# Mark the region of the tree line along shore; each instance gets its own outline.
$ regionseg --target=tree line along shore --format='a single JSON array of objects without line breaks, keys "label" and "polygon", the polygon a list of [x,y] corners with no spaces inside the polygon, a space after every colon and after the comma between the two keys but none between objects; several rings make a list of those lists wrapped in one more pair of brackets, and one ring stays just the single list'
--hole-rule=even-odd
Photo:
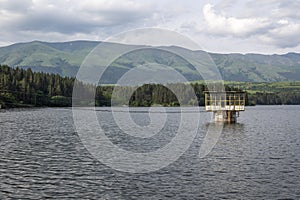
[{"label": "tree line along shore", "polygon": [[[2,108],[27,107],[40,107],[44,106],[55,107],[67,107],[72,106],[72,95],[75,78],[67,77],[62,77],[56,74],[51,74],[39,72],[33,72],[30,68],[26,70],[19,68],[12,68],[5,65],[0,65],[0,104]],[[168,106],[204,106],[204,92],[208,89],[203,81],[187,83],[174,83],[165,85],[157,84],[145,84],[139,87],[135,88],[128,86],[106,85],[95,86],[90,84],[86,84],[76,81],[82,88],[82,97],[87,96],[94,92],[95,99],[91,102],[96,106],[111,106],[113,90],[117,90],[121,94],[132,94],[127,101],[129,106],[153,106],[157,105]],[[300,82],[293,82],[271,83],[228,82],[225,82],[225,90],[230,91],[246,91],[246,105],[296,105],[300,104]],[[115,106],[124,104],[123,99],[114,99]],[[176,96],[170,88],[175,88],[180,94]],[[83,101],[84,106],[88,103]],[[181,99],[177,99],[179,95]]]}]

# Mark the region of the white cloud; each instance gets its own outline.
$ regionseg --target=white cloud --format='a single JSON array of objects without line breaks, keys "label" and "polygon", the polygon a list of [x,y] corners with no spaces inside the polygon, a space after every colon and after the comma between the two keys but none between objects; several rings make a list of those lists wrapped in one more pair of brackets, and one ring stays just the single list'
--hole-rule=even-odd
[{"label": "white cloud", "polygon": [[192,1],[154,0],[150,1],[142,0],[62,0],[58,1],[52,0],[0,0],[0,45],[36,40],[51,41],[64,41],[76,39],[102,40],[109,36],[135,28],[152,27],[166,28],[170,30],[174,30],[189,36],[210,51],[221,52],[263,52],[274,53],[300,50],[300,29],[300,1],[290,0],[263,0],[259,1],[251,0],[240,1],[236,0],[214,0]]},{"label": "white cloud", "polygon": [[148,20],[152,18],[156,11],[156,6],[152,3],[143,3],[142,1],[122,0],[83,0],[77,1],[63,0],[59,1],[49,0],[0,0],[0,46],[20,42],[26,42],[35,40],[50,41],[64,41],[76,39],[96,40],[102,40],[111,35],[128,29],[140,27]]},{"label": "white cloud", "polygon": [[274,9],[271,10],[271,15],[283,18],[289,18],[296,19],[300,17],[300,11],[299,13],[300,5],[300,1],[296,0],[274,0],[273,5],[276,5]]},{"label": "white cloud", "polygon": [[[242,42],[247,42],[252,41],[253,47],[257,46],[257,48],[262,45],[269,46],[270,49],[278,49],[275,51],[282,51],[279,49],[288,49],[295,48],[300,46],[300,18],[296,16],[300,13],[295,10],[300,9],[300,2],[296,3],[289,0],[285,2],[276,0],[265,0],[255,3],[257,1],[247,0],[243,6],[235,4],[229,9],[228,3],[225,10],[216,10],[221,6],[214,6],[210,4],[203,5],[203,16],[205,21],[204,26],[201,31],[214,37],[225,38],[232,41],[234,47],[234,41],[244,40]],[[230,16],[228,13],[234,14],[239,16]],[[231,3],[231,1],[225,0],[227,2]],[[202,25],[198,23],[198,27]],[[233,12],[237,10],[240,12]]]},{"label": "white cloud", "polygon": [[300,24],[292,23],[287,22],[289,21],[281,21],[279,26],[273,29],[269,30],[269,32],[261,36],[260,35],[260,40],[266,43],[270,44],[275,45],[282,48],[297,47],[300,43],[300,36],[299,38],[300,32]]},{"label": "white cloud", "polygon": [[219,35],[223,35],[242,37],[246,37],[253,34],[257,34],[260,31],[267,28],[270,24],[269,20],[265,18],[241,18],[229,17],[219,14],[218,15],[214,9],[214,6],[210,4],[206,4],[203,8],[203,13],[205,21],[207,26],[208,32]]},{"label": "white cloud", "polygon": [[289,23],[289,21],[284,19],[280,19],[278,22],[278,24],[283,25],[285,25]]},{"label": "white cloud", "polygon": [[25,1],[23,3],[21,12],[15,0],[12,1],[2,0],[0,2],[0,14],[1,18],[0,22],[1,26],[8,29],[24,31],[59,32],[57,33],[69,33],[74,34],[79,32],[83,33],[90,32],[103,27],[127,25],[131,23],[135,23],[137,24],[152,15],[154,8],[150,3],[142,4],[136,1],[112,0],[99,0],[101,1],[94,0],[70,1],[66,0],[58,1],[43,0]]}]

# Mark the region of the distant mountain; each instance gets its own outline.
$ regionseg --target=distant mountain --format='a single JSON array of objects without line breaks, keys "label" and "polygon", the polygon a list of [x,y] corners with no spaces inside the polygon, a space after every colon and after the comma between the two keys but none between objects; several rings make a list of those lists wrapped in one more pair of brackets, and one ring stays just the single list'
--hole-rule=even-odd
[{"label": "distant mountain", "polygon": [[300,80],[300,54],[296,53],[290,53],[283,55],[272,55],[250,54],[210,54],[221,72],[223,77],[225,80],[236,81],[262,82],[267,81],[267,82],[290,81]]},{"label": "distant mountain", "polygon": [[[88,53],[101,43],[97,41],[77,41],[54,43],[35,41],[27,43],[19,43],[0,48],[0,64],[6,64],[13,67],[31,68],[35,71],[41,71],[49,73],[57,73],[63,76],[75,76],[82,62]],[[282,55],[240,54],[223,54],[209,53],[213,60],[216,64],[224,80],[233,81],[266,82],[277,81],[293,81],[300,80],[300,54],[296,53],[290,53]],[[127,71],[132,68],[147,62],[153,62],[174,67],[178,71],[180,71],[189,81],[202,79],[193,67],[183,59],[174,56],[168,52],[156,51],[150,49],[146,49],[125,55],[116,60],[106,72],[107,78],[104,82],[109,83],[113,83]],[[197,57],[203,51],[194,51],[183,49],[185,52],[189,52],[191,56]],[[126,48],[130,49],[129,45],[114,44],[114,48]],[[177,47],[164,47],[167,48],[179,48]]]},{"label": "distant mountain", "polygon": [[57,43],[51,43],[36,41],[26,43],[19,43],[15,44],[5,47],[0,48],[0,64],[6,64],[13,67],[17,66],[26,68],[30,67],[35,71],[40,71],[52,73],[57,73],[61,75],[68,76],[74,76],[76,73],[81,63],[84,58],[99,42],[84,41],[80,41]]}]

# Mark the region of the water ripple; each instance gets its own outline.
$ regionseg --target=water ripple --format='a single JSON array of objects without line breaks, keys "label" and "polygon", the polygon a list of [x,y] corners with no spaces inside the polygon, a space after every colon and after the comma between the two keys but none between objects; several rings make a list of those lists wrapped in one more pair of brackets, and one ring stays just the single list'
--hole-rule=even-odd
[{"label": "water ripple", "polygon": [[[42,199],[46,198],[67,199],[300,199],[300,125],[298,121],[300,114],[300,106],[258,106],[249,108],[239,117],[239,123],[224,127],[220,140],[209,155],[201,160],[198,156],[199,149],[206,132],[208,119],[211,116],[207,113],[200,113],[203,117],[201,128],[194,142],[187,152],[175,162],[165,168],[155,172],[146,174],[132,174],[118,172],[102,164],[90,155],[80,141],[73,124],[71,109],[17,109],[0,112],[0,199]],[[142,141],[131,139],[126,139],[126,135],[120,135],[109,113],[105,107],[104,112],[98,111],[104,128],[110,132],[109,138],[123,148],[141,152],[154,150],[166,144],[174,135],[176,128],[176,122],[165,128],[165,132],[157,137],[147,141]],[[131,113],[132,117],[143,122],[143,116],[147,117],[147,108],[134,108]],[[170,108],[170,115],[178,115],[179,111],[174,108]],[[191,112],[190,107],[184,112]]]}]

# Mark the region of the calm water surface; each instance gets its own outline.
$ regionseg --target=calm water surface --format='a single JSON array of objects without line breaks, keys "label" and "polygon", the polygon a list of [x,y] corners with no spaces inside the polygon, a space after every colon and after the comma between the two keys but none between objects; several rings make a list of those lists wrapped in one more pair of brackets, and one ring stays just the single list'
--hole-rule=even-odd
[{"label": "calm water surface", "polygon": [[[300,106],[257,106],[248,108],[241,115],[237,124],[226,125],[218,142],[209,155],[202,159],[198,157],[199,149],[205,135],[211,115],[207,113],[201,113],[201,124],[197,135],[187,152],[175,162],[164,168],[154,172],[143,174],[134,174],[116,171],[102,164],[92,156],[84,147],[74,127],[71,110],[66,108],[21,109],[0,111],[0,199],[42,199],[46,198],[65,199],[300,199]],[[154,150],[165,144],[173,137],[177,127],[178,113],[178,108],[168,108],[168,116],[171,121],[155,139],[151,138],[148,142],[127,140],[125,135],[119,134],[109,112],[104,109],[97,112],[103,128],[108,131],[109,138],[121,147],[143,152]],[[137,108],[130,115],[138,124],[149,123],[147,108]],[[188,113],[192,108],[186,108]]]}]

